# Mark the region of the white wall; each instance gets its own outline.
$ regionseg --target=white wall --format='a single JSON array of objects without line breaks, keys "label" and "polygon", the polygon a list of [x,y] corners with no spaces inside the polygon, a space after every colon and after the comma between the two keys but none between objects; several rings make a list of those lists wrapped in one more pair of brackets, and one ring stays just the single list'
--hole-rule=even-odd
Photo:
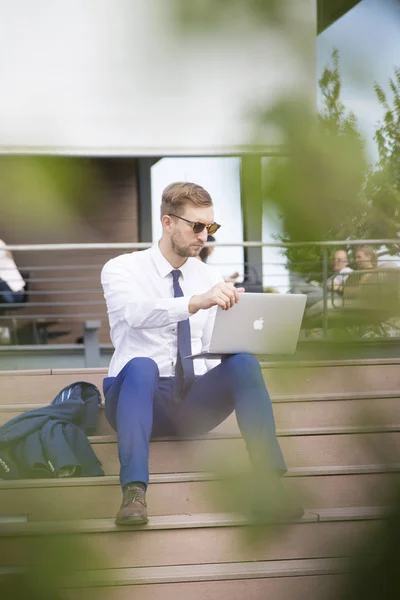
[{"label": "white wall", "polygon": [[[0,150],[4,152],[17,151],[41,151],[82,154],[184,155],[233,153],[246,148],[253,136],[251,111],[256,107],[267,106],[284,90],[296,89],[313,96],[315,92],[314,61],[306,77],[300,66],[299,56],[288,48],[275,30],[249,24],[245,19],[235,20],[234,11],[227,11],[225,28],[186,36],[174,26],[172,0],[0,0]],[[310,56],[315,56],[316,0],[284,0],[298,12],[299,24],[307,24],[307,46]],[[263,148],[275,143],[269,133],[258,140]]]}]

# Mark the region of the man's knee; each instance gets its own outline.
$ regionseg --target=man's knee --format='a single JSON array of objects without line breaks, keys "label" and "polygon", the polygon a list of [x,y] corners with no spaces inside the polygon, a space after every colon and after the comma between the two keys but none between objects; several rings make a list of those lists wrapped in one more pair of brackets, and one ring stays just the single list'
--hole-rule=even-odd
[{"label": "man's knee", "polygon": [[146,357],[137,357],[132,359],[124,366],[123,371],[124,378],[134,379],[138,379],[138,378],[142,381],[149,381],[158,380],[159,376],[159,370],[157,365],[155,361],[150,358]]},{"label": "man's knee", "polygon": [[228,357],[230,358],[225,359],[224,364],[233,374],[238,374],[241,376],[250,376],[254,374],[260,372],[260,367],[258,359],[252,355],[247,353],[239,353]]}]

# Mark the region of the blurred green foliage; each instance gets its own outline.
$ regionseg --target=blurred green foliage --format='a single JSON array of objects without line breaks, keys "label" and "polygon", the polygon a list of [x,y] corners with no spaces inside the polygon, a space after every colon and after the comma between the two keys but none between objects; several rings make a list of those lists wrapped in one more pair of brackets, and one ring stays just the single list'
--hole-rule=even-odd
[{"label": "blurred green foliage", "polygon": [[[81,577],[80,582],[84,588],[87,578],[84,572],[90,569],[107,568],[107,559],[94,549],[94,545],[64,521],[60,525],[56,522],[32,523],[35,531],[22,535],[15,533],[7,534],[7,524],[1,524],[0,529],[0,598],[7,600],[58,600],[65,597],[65,589],[75,585],[77,575]],[[27,490],[22,491],[30,496],[30,505],[33,513],[48,501],[45,497],[47,489],[43,487],[43,499]],[[62,515],[62,502],[59,508]],[[18,523],[14,528],[18,531]],[[85,597],[83,592],[80,597]]]},{"label": "blurred green foliage", "polygon": [[[400,68],[396,67],[394,71],[394,77],[390,78],[388,82],[392,99],[388,99],[382,87],[376,82],[374,87],[377,99],[383,110],[384,114],[383,119],[378,125],[375,135],[379,159],[377,164],[370,172],[365,188],[365,196],[370,208],[365,215],[364,232],[366,236],[381,238],[396,238],[400,229]],[[393,253],[397,253],[400,248],[400,244],[388,250]]]},{"label": "blurred green foliage", "polygon": [[221,30],[221,27],[229,26],[229,17],[231,16],[238,19],[238,21],[243,23],[243,18],[270,26],[286,25],[291,14],[290,7],[290,3],[279,0],[247,0],[247,3],[242,0],[192,0],[188,2],[184,0],[176,0],[175,5],[177,21],[178,25],[182,31],[189,30],[192,34],[195,29],[213,28]]},{"label": "blurred green foliage", "polygon": [[[395,76],[389,80],[392,102],[388,100],[381,86],[374,84],[377,100],[384,110],[384,120],[378,124],[375,136],[379,158],[378,163],[366,168],[366,160],[362,169],[356,154],[352,154],[348,145],[349,152],[343,155],[344,162],[348,161],[348,170],[333,156],[331,167],[327,166],[333,178],[335,173],[343,189],[332,187],[332,180],[327,178],[325,190],[323,185],[316,184],[320,189],[319,210],[317,204],[303,197],[304,211],[321,214],[320,227],[314,220],[312,232],[301,219],[293,228],[292,218],[288,217],[290,206],[290,196],[283,197],[273,187],[269,192],[281,211],[285,233],[278,237],[284,242],[310,240],[395,239],[400,229],[400,69],[395,68]],[[359,144],[358,157],[363,155],[365,143],[359,131],[356,116],[347,110],[341,100],[341,80],[338,50],[333,50],[331,64],[325,68],[319,84],[322,95],[322,106],[318,119],[322,134],[331,150],[353,143]],[[284,251],[292,270],[317,281],[322,279],[322,250],[311,248],[296,249],[290,248]],[[398,254],[400,245],[393,244],[387,249],[389,254]],[[358,181],[354,187],[347,176],[352,169]],[[314,178],[319,177],[319,164],[315,162],[317,170]],[[278,183],[284,179],[277,174]],[[335,207],[339,213],[333,216]],[[299,216],[295,209],[293,214]]]},{"label": "blurred green foliage", "polygon": [[358,124],[355,114],[351,111],[346,110],[345,106],[341,100],[341,95],[342,85],[339,67],[339,51],[336,49],[332,50],[331,63],[325,67],[322,75],[319,81],[319,85],[322,95],[323,104],[318,116],[318,120],[324,130],[331,130],[334,134],[341,133],[347,133],[356,135],[362,141],[358,128]]},{"label": "blurred green foliage", "polygon": [[[395,238],[399,229],[400,189],[400,70],[395,68],[394,77],[389,80],[392,102],[385,95],[382,86],[375,84],[377,100],[384,110],[383,122],[378,125],[375,138],[379,154],[379,163],[370,167],[366,154],[365,142],[359,130],[356,115],[346,109],[341,97],[342,85],[338,50],[333,50],[330,63],[326,66],[318,83],[322,98],[321,111],[317,112],[313,104],[299,95],[282,94],[272,109],[260,110],[254,115],[254,149],[258,149],[272,133],[280,139],[279,156],[267,162],[264,175],[265,187],[264,193],[265,209],[275,207],[281,216],[283,233],[276,238],[285,242],[386,238]],[[223,30],[249,26],[265,27],[266,35],[270,28],[281,36],[303,65],[310,59],[305,36],[307,28],[302,15],[305,3],[284,2],[278,0],[194,0],[189,3],[183,0],[175,0],[178,25],[182,34],[190,35],[198,30],[219,32]],[[322,278],[322,254],[320,248],[301,248],[284,250],[292,271],[320,282]],[[251,162],[247,161],[244,175],[247,181],[255,180],[253,196],[257,196],[257,173],[251,173]],[[400,250],[396,245],[389,250],[393,254]]]},{"label": "blurred green foliage", "polygon": [[[339,65],[339,53],[334,49],[331,61],[325,68],[319,82],[322,98],[322,106],[319,114],[311,116],[311,125],[315,130],[314,153],[306,132],[300,137],[296,146],[289,144],[289,160],[287,164],[286,177],[291,178],[290,170],[300,168],[305,179],[295,182],[290,191],[283,198],[279,188],[284,181],[284,173],[268,173],[266,179],[270,181],[268,195],[277,204],[283,220],[284,234],[278,238],[285,242],[336,240],[355,239],[362,236],[361,221],[368,211],[363,191],[368,171],[368,165],[365,153],[365,144],[359,132],[356,116],[346,109],[341,99],[342,86]],[[306,248],[289,248],[284,250],[291,271],[299,273],[310,280],[321,281],[323,276],[322,257],[322,249],[315,247]],[[299,127],[293,122],[293,129],[298,131]],[[302,140],[304,144],[304,155],[302,155]]]},{"label": "blurred green foliage", "polygon": [[100,175],[93,162],[76,157],[44,156],[29,156],[5,155],[0,157],[0,203],[2,214],[1,234],[7,242],[7,228],[13,229],[14,223],[18,223],[18,230],[23,231],[28,228],[36,228],[39,232],[55,225],[66,229],[73,228],[74,224],[85,219],[88,214],[95,209],[96,198],[92,192],[93,186],[99,185]]}]

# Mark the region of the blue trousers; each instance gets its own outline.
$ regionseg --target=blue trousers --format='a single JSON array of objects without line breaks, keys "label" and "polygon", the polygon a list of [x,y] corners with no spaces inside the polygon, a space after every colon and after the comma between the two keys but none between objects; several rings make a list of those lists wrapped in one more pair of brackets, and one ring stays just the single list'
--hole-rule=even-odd
[{"label": "blue trousers", "polygon": [[264,382],[258,360],[249,354],[236,354],[225,359],[216,367],[196,379],[181,402],[177,404],[173,401],[174,378],[160,378],[157,364],[150,358],[134,358],[127,363],[117,376],[105,378],[103,384],[106,418],[117,433],[120,468],[121,487],[132,481],[139,481],[148,484],[149,478],[148,462],[150,438],[160,436],[195,436],[208,432],[222,422],[235,410],[239,427],[244,438],[253,468],[264,472],[269,468],[284,474],[286,467],[276,436],[274,418],[269,395]]},{"label": "blue trousers", "polygon": [[13,291],[10,287],[4,280],[0,279],[0,303],[10,303],[10,304],[23,302],[25,293],[24,291],[17,292],[13,292]]}]

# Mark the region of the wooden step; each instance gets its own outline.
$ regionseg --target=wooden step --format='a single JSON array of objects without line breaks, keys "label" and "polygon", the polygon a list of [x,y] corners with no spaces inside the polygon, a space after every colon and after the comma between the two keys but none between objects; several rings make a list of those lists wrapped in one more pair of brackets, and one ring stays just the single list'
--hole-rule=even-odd
[{"label": "wooden step", "polygon": [[[58,534],[78,535],[87,556],[94,556],[81,566],[85,569],[112,569],[136,567],[194,565],[213,563],[226,563],[246,561],[265,561],[344,556],[352,555],[359,547],[361,540],[376,538],[381,526],[381,520],[386,514],[385,510],[373,508],[347,510],[319,513],[317,508],[314,513],[307,513],[296,522],[280,523],[263,527],[260,536],[260,524],[255,528],[246,524],[246,519],[228,514],[173,515],[150,518],[148,525],[139,527],[117,527],[112,519],[104,520],[91,519],[86,521],[4,524],[0,531],[0,557],[2,565],[6,567],[26,565],[35,546],[37,536],[46,537],[46,544],[58,544]],[[258,536],[252,542],[251,534]]]},{"label": "wooden step", "polygon": [[[376,464],[380,463],[387,464],[400,462],[400,424],[384,425],[377,424],[340,427],[320,427],[277,429],[278,440],[287,464],[289,468],[299,467]],[[151,473],[170,473],[221,470],[225,470],[234,467],[245,470],[250,465],[244,441],[241,437],[234,419],[229,419],[215,430],[206,435],[191,439],[165,438],[155,438],[150,444],[150,453],[149,468]],[[116,434],[102,436],[98,435],[89,438],[93,448],[102,465],[105,475],[115,475],[120,472]]]},{"label": "wooden step", "polygon": [[126,569],[122,572],[115,570],[108,572],[92,572],[87,574],[91,586],[95,583],[109,585],[141,585],[145,583],[173,583],[189,581],[204,581],[235,580],[259,578],[266,578],[297,577],[303,575],[324,575],[336,573],[345,573],[349,571],[349,564],[347,558],[323,559],[311,559],[280,561],[261,561],[254,563],[206,564],[190,569],[180,565],[173,568],[166,567],[143,569],[137,568]]},{"label": "wooden step", "polygon": [[[133,600],[163,600],[194,600],[244,600],[258,600],[271,597],[275,600],[286,600],[294,598],[298,600],[318,600],[322,597],[327,600],[341,597],[341,590],[346,589],[347,576],[343,575],[314,575],[282,576],[268,577],[255,574],[254,578],[244,577],[232,567],[231,579],[222,579],[225,569],[220,573],[215,570],[214,578],[206,579],[207,570],[201,570],[203,577],[200,581],[196,581],[196,577],[202,577],[195,568],[182,567],[176,577],[182,576],[182,581],[177,583],[156,583],[112,585],[105,587],[94,587],[89,589],[67,590],[65,595],[68,600],[80,600],[84,598],[88,600]],[[155,570],[154,575],[156,579],[162,579],[162,573],[170,569],[161,566],[160,571]],[[131,572],[132,578],[139,577],[142,571]],[[172,578],[177,572],[172,568],[170,574]]]},{"label": "wooden step", "polygon": [[[280,446],[289,467],[346,465],[357,464],[395,463],[400,461],[400,430],[398,425],[377,428],[363,427],[292,429],[277,431]],[[239,468],[248,468],[249,462],[244,440],[236,434],[210,434],[201,438],[184,441],[175,439],[160,438],[151,442],[149,466],[151,473],[162,473],[204,471],[224,469],[235,466]],[[94,449],[103,466],[106,475],[119,474],[119,465],[116,440],[115,436],[95,436],[90,438]]]},{"label": "wooden step", "polygon": [[70,369],[58,371],[58,370],[45,369],[41,370],[36,370],[6,371],[0,372],[0,404],[49,404],[62,388],[76,381],[86,381],[95,385],[102,391],[102,382],[106,373],[106,369]]},{"label": "wooden step", "polygon": [[[58,479],[0,481],[0,516],[28,516],[30,521],[114,518],[120,506],[122,496],[118,476],[105,477]],[[400,465],[393,465],[391,469],[378,465],[353,466],[321,468],[321,467],[293,469],[285,476],[285,484],[289,490],[303,500],[303,506],[317,506],[321,508],[337,508],[361,506],[382,506],[390,503],[393,487],[400,484]],[[147,499],[149,514],[153,516],[180,514],[193,514],[210,512],[221,510],[221,486],[214,473],[178,473],[151,476]]]},{"label": "wooden step", "polygon": [[[327,361],[307,361],[288,363],[261,363],[268,388],[272,396],[281,395],[304,395],[349,393],[358,394],[365,393],[369,394],[374,393],[379,396],[381,392],[399,390],[398,372],[400,359],[364,359],[362,360]],[[50,369],[26,371],[0,371],[0,402],[6,404],[28,404],[49,403],[62,388],[75,381],[83,380],[93,383],[102,389],[102,382],[107,373],[106,369]]]},{"label": "wooden step", "polygon": [[102,570],[101,572],[94,571],[81,575],[79,580],[67,575],[63,597],[67,600],[120,600],[212,600],[259,600],[263,598],[272,598],[276,600],[286,600],[294,598],[298,600],[335,600],[341,596],[348,583],[349,562],[347,558],[335,558],[329,559],[320,558],[299,560],[213,564]]},{"label": "wooden step", "polygon": [[[329,395],[313,396],[277,396],[271,399],[277,428],[303,428],[358,425],[363,425],[380,423],[384,425],[389,425],[393,423],[400,423],[400,396],[394,390],[392,395],[377,397],[360,397],[360,395],[338,394],[333,398]],[[39,409],[47,404],[0,404],[0,426],[9,420],[26,411]],[[100,410],[97,435],[105,435],[112,434],[113,430],[105,417],[103,408]],[[234,414],[216,429],[220,432],[233,433],[238,431],[236,419]]]},{"label": "wooden step", "polygon": [[[376,536],[383,514],[377,507],[390,504],[393,484],[400,485],[400,389],[398,383],[399,359],[382,359],[261,364],[272,397],[280,444],[290,469],[283,483],[310,509],[302,520],[289,524],[277,524],[267,528],[265,539],[256,546],[243,544],[243,537],[249,529],[243,518],[219,513],[230,508],[214,501],[221,484],[217,479],[215,457],[228,457],[241,469],[248,469],[247,455],[234,416],[209,435],[190,440],[160,439],[151,442],[151,484],[147,495],[150,525],[132,530],[115,526],[114,518],[121,502],[116,441],[101,411],[98,434],[90,439],[108,475],[100,478],[0,481],[0,554],[3,564],[10,567],[26,562],[29,549],[35,552],[37,535],[50,547],[57,532],[79,532],[79,541],[101,558],[90,564],[89,578],[71,583],[67,598],[91,597],[102,600],[130,600],[133,596],[140,600],[234,599],[271,597],[277,600],[326,598],[329,590],[337,599],[349,568],[347,558],[363,536]],[[49,370],[0,373],[0,424],[22,412],[49,403],[62,388],[75,381],[89,381],[101,388],[106,369]]]}]

